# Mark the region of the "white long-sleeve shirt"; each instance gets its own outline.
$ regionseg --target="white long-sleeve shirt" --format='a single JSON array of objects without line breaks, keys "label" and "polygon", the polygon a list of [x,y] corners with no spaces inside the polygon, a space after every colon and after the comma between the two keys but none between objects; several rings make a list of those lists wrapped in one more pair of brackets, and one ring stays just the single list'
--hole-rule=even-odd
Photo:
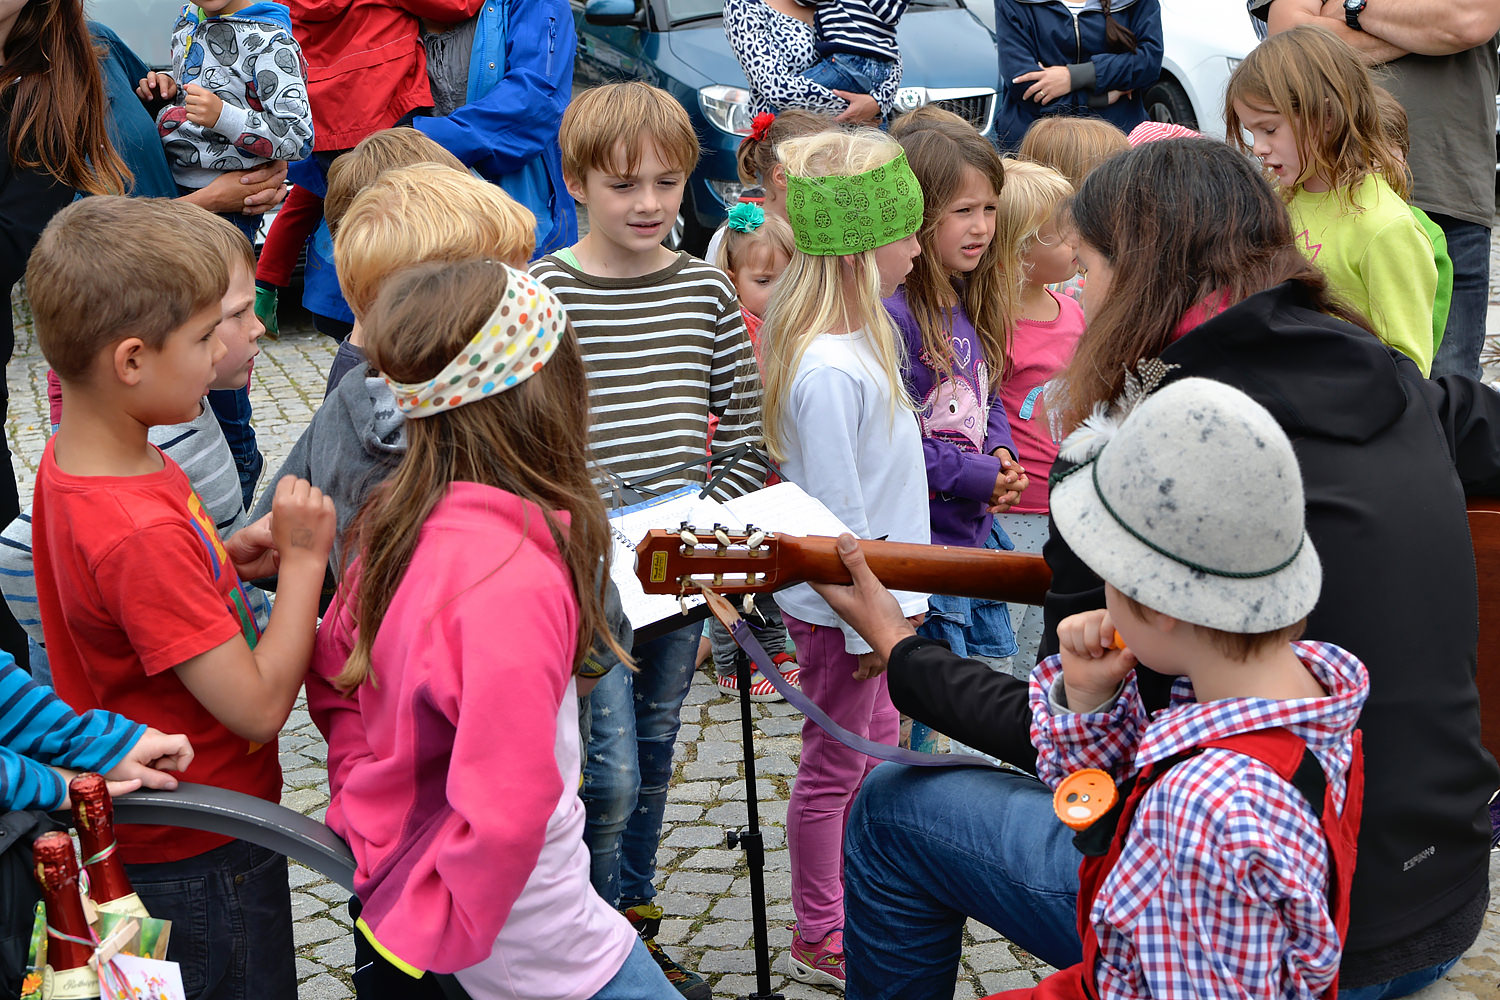
[{"label": "white long-sleeve shirt", "polygon": [[[827,506],[858,537],[924,544],[930,541],[927,482],[920,433],[914,413],[899,405],[892,409],[890,388],[864,332],[841,335],[822,334],[811,343],[802,358],[786,400],[780,429],[787,455],[780,465],[781,474]],[[842,629],[847,652],[858,654],[872,649],[806,584],[776,593],[776,602],[786,612],[808,623]],[[905,615],[926,612],[928,594],[894,591]]]}]

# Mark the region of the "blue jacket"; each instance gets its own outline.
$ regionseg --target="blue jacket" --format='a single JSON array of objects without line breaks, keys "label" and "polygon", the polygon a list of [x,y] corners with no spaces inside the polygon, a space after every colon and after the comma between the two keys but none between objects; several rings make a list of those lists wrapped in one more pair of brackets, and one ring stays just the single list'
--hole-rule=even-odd
[{"label": "blue jacket", "polygon": [[[1098,116],[1115,124],[1126,132],[1147,119],[1143,93],[1160,77],[1163,47],[1159,0],[1114,0],[1111,16],[1136,36],[1136,52],[1110,52],[1106,39],[1105,22],[1098,0],[1093,0],[1076,18],[1060,0],[996,0],[999,71],[998,100],[995,129],[1001,148],[1014,149],[1032,123],[1040,117],[1057,114]],[[1011,83],[1015,77],[1039,68],[1043,66],[1068,66],[1072,78],[1073,92],[1044,106],[1021,97],[1033,82]],[[1108,91],[1134,91],[1111,105],[1107,103]]]},{"label": "blue jacket", "polygon": [[562,116],[570,100],[577,40],[568,0],[490,0],[479,10],[471,59],[466,104],[446,117],[417,117],[412,124],[486,179],[498,184],[537,216],[536,257],[577,242],[577,221],[573,203],[563,184],[558,134]]}]

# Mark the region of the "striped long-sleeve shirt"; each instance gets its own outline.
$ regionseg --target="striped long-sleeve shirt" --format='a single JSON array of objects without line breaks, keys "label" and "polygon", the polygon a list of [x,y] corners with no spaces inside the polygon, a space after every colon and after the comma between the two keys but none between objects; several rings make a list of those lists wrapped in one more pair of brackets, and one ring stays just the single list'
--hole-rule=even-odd
[{"label": "striped long-sleeve shirt", "polygon": [[[658,491],[705,483],[706,471],[702,464],[664,478],[662,471],[703,457],[711,413],[720,419],[713,439],[715,451],[746,443],[760,446],[760,380],[733,286],[723,272],[682,252],[667,268],[635,278],[610,278],[586,274],[553,254],[534,262],[531,272],[559,296],[566,309],[588,369],[591,452],[602,469],[628,483],[640,483]],[[762,487],[768,470],[758,455],[740,459],[721,483],[720,498],[733,497]]]},{"label": "striped long-sleeve shirt", "polygon": [[36,683],[6,655],[0,653],[0,810],[58,807],[66,790],[61,777],[48,765],[103,772],[115,767],[146,730],[145,726],[101,709],[77,714],[48,688]]},{"label": "striped long-sleeve shirt", "polygon": [[892,61],[899,57],[896,28],[908,5],[909,0],[797,0],[801,5],[815,8],[816,49],[823,54],[843,52]]}]

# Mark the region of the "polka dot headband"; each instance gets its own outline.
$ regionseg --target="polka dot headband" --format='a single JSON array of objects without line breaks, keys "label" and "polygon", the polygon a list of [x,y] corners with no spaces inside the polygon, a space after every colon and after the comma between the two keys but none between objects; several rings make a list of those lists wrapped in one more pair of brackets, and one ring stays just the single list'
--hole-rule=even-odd
[{"label": "polka dot headband", "polygon": [[559,346],[567,321],[564,309],[552,292],[527,273],[502,264],[506,277],[505,289],[496,308],[461,353],[434,378],[420,383],[401,383],[386,377],[402,414],[408,418],[424,418],[502,392],[515,386],[539,371]]}]

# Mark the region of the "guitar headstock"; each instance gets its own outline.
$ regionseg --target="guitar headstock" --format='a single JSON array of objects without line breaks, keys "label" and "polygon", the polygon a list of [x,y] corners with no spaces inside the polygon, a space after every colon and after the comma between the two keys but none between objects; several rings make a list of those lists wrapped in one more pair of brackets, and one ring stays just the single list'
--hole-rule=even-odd
[{"label": "guitar headstock", "polygon": [[723,594],[770,592],[783,585],[778,556],[782,541],[777,535],[748,526],[744,531],[730,530],[716,524],[710,531],[692,527],[685,522],[676,530],[652,529],[636,548],[636,574],[646,594],[697,594],[699,582]]}]

